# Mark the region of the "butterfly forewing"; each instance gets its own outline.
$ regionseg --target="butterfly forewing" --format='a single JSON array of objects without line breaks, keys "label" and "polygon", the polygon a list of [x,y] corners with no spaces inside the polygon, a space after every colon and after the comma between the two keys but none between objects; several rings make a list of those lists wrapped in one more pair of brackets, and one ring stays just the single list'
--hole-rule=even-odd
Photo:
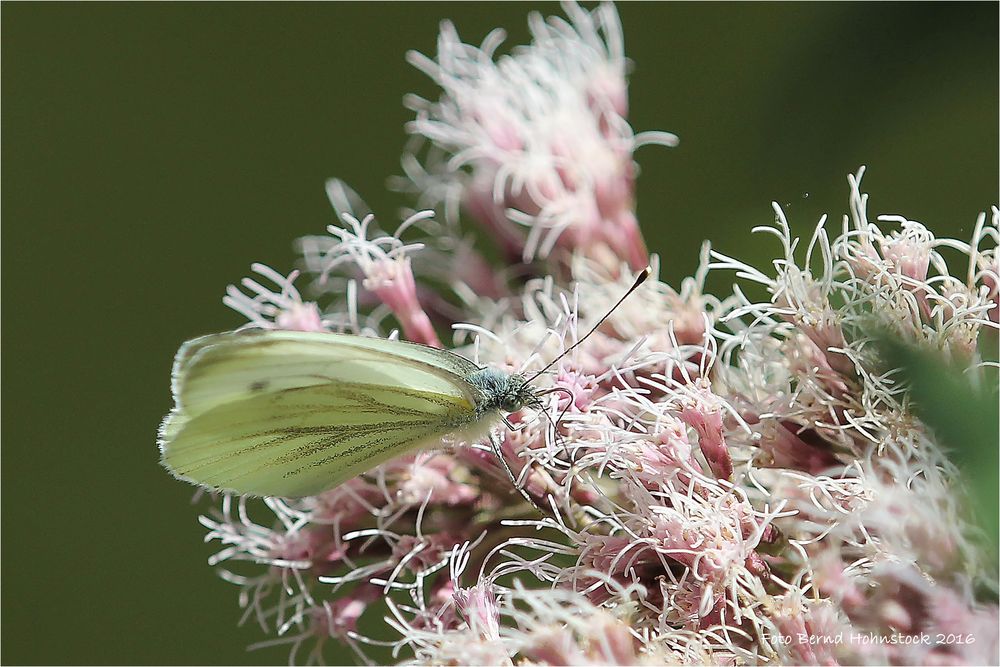
[{"label": "butterfly forewing", "polygon": [[463,378],[478,368],[475,364],[452,353],[416,344],[339,334],[275,331],[248,331],[207,336],[186,343],[178,353],[175,365],[173,386],[176,404],[190,417],[219,405],[257,394],[342,381],[408,387],[475,398]]},{"label": "butterfly forewing", "polygon": [[180,477],[212,488],[252,494],[295,497],[320,493],[386,460],[417,448],[435,446],[443,435],[474,420],[477,394],[463,378],[478,367],[457,355],[417,345],[343,335],[288,332],[252,332],[212,336],[190,342],[178,354],[174,386],[177,405],[160,430],[164,464]]}]

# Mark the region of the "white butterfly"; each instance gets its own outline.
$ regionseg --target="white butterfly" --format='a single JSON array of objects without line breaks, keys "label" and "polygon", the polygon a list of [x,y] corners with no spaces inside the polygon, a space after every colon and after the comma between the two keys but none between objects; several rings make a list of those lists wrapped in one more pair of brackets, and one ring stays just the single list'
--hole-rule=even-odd
[{"label": "white butterfly", "polygon": [[[412,343],[344,334],[264,330],[212,334],[186,342],[177,353],[171,378],[175,406],[159,428],[161,463],[177,478],[214,490],[261,496],[304,497],[330,489],[389,459],[415,450],[437,448],[448,433],[471,444],[482,439],[504,416],[529,404],[540,405],[539,394],[524,376],[482,367],[452,352]],[[650,275],[648,267],[618,304]],[[596,329],[600,322],[562,354],[570,352]],[[495,452],[500,456],[498,442],[490,437]],[[508,463],[499,459],[513,479]]]},{"label": "white butterfly", "polygon": [[342,334],[283,331],[244,331],[204,336],[185,343],[178,352],[173,370],[173,390],[176,406],[161,425],[159,442],[163,463],[176,477],[213,489],[253,495],[295,497],[313,495],[333,487],[389,459],[411,451],[440,446],[442,437],[450,433],[468,442],[480,441],[502,417],[500,410],[513,413],[535,399],[535,392],[523,376],[481,367],[452,352],[406,342]]}]

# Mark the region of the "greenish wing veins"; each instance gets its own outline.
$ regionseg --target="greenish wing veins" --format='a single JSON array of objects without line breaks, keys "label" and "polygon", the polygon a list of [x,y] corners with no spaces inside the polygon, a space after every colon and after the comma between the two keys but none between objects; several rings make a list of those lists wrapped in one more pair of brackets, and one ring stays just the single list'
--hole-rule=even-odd
[{"label": "greenish wing veins", "polygon": [[191,418],[179,407],[165,421],[161,434],[162,461],[176,476],[211,488],[253,495],[293,497],[313,495],[333,487],[389,459],[415,449],[437,445],[442,435],[469,422],[475,412],[471,403],[462,396],[405,387],[342,381],[265,392],[217,405]]}]

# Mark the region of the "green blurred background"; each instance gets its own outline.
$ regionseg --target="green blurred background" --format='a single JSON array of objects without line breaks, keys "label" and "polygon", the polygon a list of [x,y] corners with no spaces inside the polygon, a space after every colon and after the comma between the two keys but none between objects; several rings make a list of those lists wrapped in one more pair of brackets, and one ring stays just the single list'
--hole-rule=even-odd
[{"label": "green blurred background", "polygon": [[[525,39],[528,10],[559,11],[553,4],[57,4],[5,3],[2,8],[3,424],[2,481],[2,662],[7,663],[284,663],[284,648],[246,654],[245,645],[263,638],[252,625],[238,629],[237,589],[217,579],[204,560],[215,548],[203,544],[189,487],[172,480],[157,464],[154,430],[171,403],[167,377],[176,345],[194,335],[231,328],[242,321],[219,302],[225,285],[246,275],[253,260],[285,270],[293,263],[292,238],[321,231],[332,220],[323,189],[324,178],[338,175],[358,190],[390,226],[403,199],[386,193],[385,178],[396,173],[408,114],[400,103],[404,92],[434,93],[430,83],[403,62],[407,48],[432,52],[439,20],[453,18],[465,40],[478,42],[492,26],[506,27],[514,44]],[[701,238],[743,257],[765,262],[775,244],[749,235],[749,227],[771,221],[770,200],[784,204],[793,223],[803,232],[825,211],[837,221],[846,209],[848,173],[867,163],[871,213],[903,213],[942,234],[968,237],[977,213],[996,203],[998,182],[997,4],[684,4],[621,4],[628,53],[636,65],[631,81],[631,121],[636,130],[665,129],[680,135],[680,148],[640,151],[639,212],[651,249],[664,256],[664,276],[675,284],[695,267]]]}]

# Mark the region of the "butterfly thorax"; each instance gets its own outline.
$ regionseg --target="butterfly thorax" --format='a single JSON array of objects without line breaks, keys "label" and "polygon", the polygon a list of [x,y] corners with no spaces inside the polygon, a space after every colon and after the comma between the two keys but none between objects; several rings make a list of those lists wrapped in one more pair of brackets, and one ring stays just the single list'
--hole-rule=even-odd
[{"label": "butterfly thorax", "polygon": [[532,401],[535,397],[535,391],[521,374],[510,374],[493,368],[485,368],[470,374],[467,378],[468,382],[479,391],[481,398],[476,403],[477,418],[484,416],[488,412],[499,410],[508,413],[517,411]]}]

